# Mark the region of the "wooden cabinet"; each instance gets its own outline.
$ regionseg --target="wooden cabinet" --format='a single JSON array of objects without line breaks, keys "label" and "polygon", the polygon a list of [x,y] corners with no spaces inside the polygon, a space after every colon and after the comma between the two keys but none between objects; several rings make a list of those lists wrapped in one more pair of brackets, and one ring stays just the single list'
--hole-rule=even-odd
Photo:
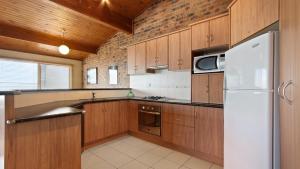
[{"label": "wooden cabinet", "polygon": [[181,105],[169,104],[163,104],[162,115],[162,137],[164,141],[168,142],[181,147],[192,150],[194,149],[194,107],[192,106]]},{"label": "wooden cabinet", "polygon": [[194,102],[205,103],[209,103],[222,104],[223,102],[223,89],[224,73],[213,73],[211,74],[196,74],[192,75],[192,101]]},{"label": "wooden cabinet", "polygon": [[209,82],[208,74],[195,74],[193,75],[192,76],[192,101],[195,102],[204,103],[208,103],[209,101],[209,86],[208,80]]},{"label": "wooden cabinet", "polygon": [[230,27],[231,37],[231,45],[234,45],[238,43],[256,33],[260,31],[279,20],[279,0],[257,0],[255,1],[237,0],[229,6],[230,12],[230,17],[231,23]]},{"label": "wooden cabinet", "polygon": [[119,102],[106,102],[104,103],[98,103],[102,105],[104,109],[103,108],[101,112],[97,112],[100,113],[104,113],[104,137],[114,136],[113,135],[119,134],[120,118]]},{"label": "wooden cabinet", "polygon": [[209,48],[227,46],[229,45],[229,37],[230,39],[229,30],[229,18],[227,14],[225,16],[223,13],[223,15],[209,19],[199,23],[192,26],[192,50],[204,49]]},{"label": "wooden cabinet", "polygon": [[5,169],[76,169],[81,169],[81,115],[75,115],[73,116],[69,116],[23,123],[15,124],[11,127],[13,134],[8,135],[9,142],[7,151],[9,152],[6,157]]},{"label": "wooden cabinet", "polygon": [[138,132],[138,102],[133,101],[129,101],[128,108],[128,127],[129,131],[136,132]]},{"label": "wooden cabinet", "polygon": [[128,58],[127,57],[128,70],[128,74],[142,74],[146,73],[146,43],[140,43],[135,45],[134,45],[127,48],[127,52]]},{"label": "wooden cabinet", "polygon": [[157,68],[168,67],[168,36],[164,36],[166,37],[162,37],[155,39],[151,40],[147,42],[146,41],[147,54],[146,52],[147,58],[147,68]]},{"label": "wooden cabinet", "polygon": [[128,47],[127,50],[127,60],[128,74],[133,75],[131,74],[135,74],[136,67],[134,66],[136,66],[135,59],[135,45]]},{"label": "wooden cabinet", "polygon": [[195,122],[195,151],[201,155],[219,164],[223,164],[223,157],[224,151],[223,153],[224,145],[224,116],[223,109],[213,108],[196,107],[195,110],[195,117],[196,115]]},{"label": "wooden cabinet", "polygon": [[214,73],[209,75],[209,103],[223,104],[223,89],[224,73]]},{"label": "wooden cabinet", "polygon": [[104,130],[105,125],[104,122],[105,117],[103,111],[103,105],[101,104],[96,103],[94,104],[86,104],[84,105],[84,109],[86,112],[84,115],[84,144],[88,144],[104,138],[105,137]]},{"label": "wooden cabinet", "polygon": [[96,103],[90,104],[84,104],[84,108],[86,112],[84,115],[84,145],[89,145],[97,142],[105,138],[126,132],[127,132],[128,128],[128,121],[127,103],[125,102],[113,101],[111,102]]},{"label": "wooden cabinet", "polygon": [[280,9],[280,64],[280,83],[283,84],[280,90],[280,95],[284,95],[285,90],[285,96],[280,101],[280,115],[281,159],[280,161],[281,165],[281,169],[298,169],[300,165],[300,105],[300,90],[299,86],[300,80],[300,66],[299,68],[300,60],[299,54],[300,52],[300,45],[299,41],[300,37],[300,0],[281,0]]},{"label": "wooden cabinet", "polygon": [[128,131],[128,112],[129,110],[128,101],[120,101],[119,110],[120,110],[120,114],[119,121],[120,119],[119,131],[120,133],[124,133]]},{"label": "wooden cabinet", "polygon": [[191,30],[189,29],[187,30],[186,30],[169,35],[169,70],[173,71],[182,70],[186,70],[191,69],[191,43]]}]

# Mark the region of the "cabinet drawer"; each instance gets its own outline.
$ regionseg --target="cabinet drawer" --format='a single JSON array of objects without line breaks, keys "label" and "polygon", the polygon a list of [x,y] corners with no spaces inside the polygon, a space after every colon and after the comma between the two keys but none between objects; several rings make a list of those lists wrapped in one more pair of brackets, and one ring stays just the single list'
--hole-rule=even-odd
[{"label": "cabinet drawer", "polygon": [[194,135],[195,129],[192,127],[188,127],[181,125],[164,122],[162,128],[163,126],[163,133],[162,131],[163,140],[167,142],[171,143],[175,145],[181,146],[181,147],[193,150],[194,148]]},{"label": "cabinet drawer", "polygon": [[194,107],[192,106],[181,105],[169,104],[164,104],[163,107],[162,116],[162,120],[165,122],[191,127],[194,127],[194,118],[195,116],[194,111]]}]

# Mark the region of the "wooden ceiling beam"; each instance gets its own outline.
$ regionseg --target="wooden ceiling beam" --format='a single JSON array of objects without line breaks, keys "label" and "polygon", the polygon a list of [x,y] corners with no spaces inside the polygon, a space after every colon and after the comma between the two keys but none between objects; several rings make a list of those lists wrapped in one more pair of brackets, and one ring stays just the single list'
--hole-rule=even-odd
[{"label": "wooden ceiling beam", "polygon": [[109,9],[109,0],[108,1],[108,3],[102,3],[103,0],[49,0],[55,3],[84,15],[92,18],[97,20],[98,22],[99,23],[103,25],[111,28],[115,30],[121,31],[127,33],[131,33],[133,32],[132,19],[128,18],[113,11]]},{"label": "wooden ceiling beam", "polygon": [[43,33],[25,29],[17,27],[12,25],[8,25],[3,23],[0,23],[0,35],[12,38],[24,40],[53,46],[59,46],[63,43],[67,45],[71,49],[85,52],[90,53],[96,54],[99,46],[96,46],[84,44],[68,40],[61,37],[57,37],[53,36]]}]

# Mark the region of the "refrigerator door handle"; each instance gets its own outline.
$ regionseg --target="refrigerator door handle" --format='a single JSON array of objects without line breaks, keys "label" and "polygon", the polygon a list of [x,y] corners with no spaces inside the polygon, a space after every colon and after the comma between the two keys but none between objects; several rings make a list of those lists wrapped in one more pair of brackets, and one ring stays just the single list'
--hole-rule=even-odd
[{"label": "refrigerator door handle", "polygon": [[277,90],[278,94],[282,100],[283,98],[284,100],[284,95],[283,97],[281,90],[284,84],[284,82],[282,82],[278,88]]},{"label": "refrigerator door handle", "polygon": [[283,96],[288,103],[291,104],[292,104],[293,100],[289,98],[286,94],[286,91],[287,87],[288,87],[293,84],[293,81],[291,80],[289,81],[284,85],[283,90]]}]

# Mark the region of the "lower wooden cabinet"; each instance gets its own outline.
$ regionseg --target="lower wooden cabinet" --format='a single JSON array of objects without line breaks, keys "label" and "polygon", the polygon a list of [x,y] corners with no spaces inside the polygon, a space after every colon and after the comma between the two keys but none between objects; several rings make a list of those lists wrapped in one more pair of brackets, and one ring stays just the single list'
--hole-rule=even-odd
[{"label": "lower wooden cabinet", "polygon": [[194,123],[194,107],[192,106],[183,105],[169,104],[163,104],[162,119],[163,124],[162,125],[162,137],[164,141],[180,146],[180,147],[192,150],[194,149],[194,130],[195,132]]},{"label": "lower wooden cabinet", "polygon": [[84,115],[84,143],[85,145],[96,141],[104,138],[105,134],[104,133],[104,121],[103,104],[99,103],[94,103],[96,104],[86,104],[84,105],[84,109],[86,112]]},{"label": "lower wooden cabinet", "polygon": [[128,130],[134,132],[138,132],[138,124],[139,126],[138,121],[138,102],[133,101],[129,101],[128,108]]},{"label": "lower wooden cabinet", "polygon": [[84,144],[87,145],[94,143],[108,137],[126,132],[128,131],[128,121],[127,102],[112,101],[112,102],[95,103],[91,104],[86,104],[85,103],[84,108],[86,112],[84,116]]},{"label": "lower wooden cabinet", "polygon": [[7,139],[9,142],[9,153],[6,160],[5,169],[81,169],[81,115],[75,115],[73,116],[69,116],[43,120],[14,124],[13,126],[9,126],[9,131],[13,133]]},{"label": "lower wooden cabinet", "polygon": [[224,118],[223,109],[215,108],[196,107],[195,110],[195,116],[196,114],[195,123],[195,151],[201,155],[202,156],[204,156],[209,159],[218,163],[222,164],[223,160],[223,156],[224,152],[223,153],[224,145]]}]

